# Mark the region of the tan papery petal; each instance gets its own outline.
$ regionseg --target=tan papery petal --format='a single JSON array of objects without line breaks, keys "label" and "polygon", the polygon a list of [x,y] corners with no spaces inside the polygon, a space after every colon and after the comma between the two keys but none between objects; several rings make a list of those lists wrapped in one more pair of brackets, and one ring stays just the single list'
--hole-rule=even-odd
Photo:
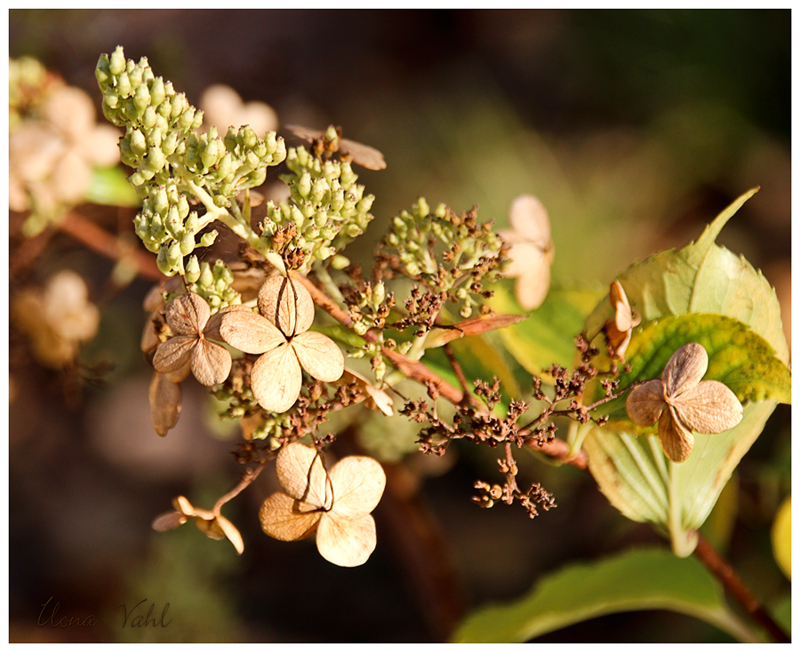
[{"label": "tan papery petal", "polygon": [[545,264],[541,265],[534,269],[528,269],[523,275],[519,277],[516,283],[515,290],[516,296],[521,307],[526,310],[533,310],[539,307],[544,301],[547,295],[549,288],[551,275],[550,270],[550,263],[545,260]]},{"label": "tan papery petal", "polygon": [[313,508],[319,508],[330,509],[332,504],[332,485],[329,479],[322,461],[315,449],[296,442],[283,447],[279,452],[276,461],[276,473],[280,484],[290,497],[306,503]]},{"label": "tan papery petal", "polygon": [[307,331],[314,319],[314,305],[310,295],[301,283],[277,274],[268,278],[260,289],[257,301],[260,313],[271,323],[277,326],[287,337]]},{"label": "tan papery petal", "polygon": [[207,519],[200,517],[194,519],[195,527],[207,536],[215,540],[221,540],[227,537],[225,533],[218,523],[216,518]]},{"label": "tan papery petal", "polygon": [[202,338],[198,342],[192,353],[191,360],[192,373],[201,384],[209,386],[224,382],[230,371],[232,363],[231,355],[224,347]]},{"label": "tan papery petal", "polygon": [[299,396],[302,383],[302,374],[300,365],[294,351],[290,345],[285,344],[271,350],[259,357],[253,366],[251,374],[251,387],[258,402],[265,410],[278,413],[284,412],[291,408]]},{"label": "tan papery petal", "polygon": [[198,336],[177,335],[160,344],[153,359],[153,365],[158,373],[170,373],[178,370],[185,366],[190,359],[195,346],[198,344]]},{"label": "tan papery petal", "polygon": [[733,392],[725,385],[718,381],[709,380],[702,382],[673,399],[672,403],[680,418],[690,429],[703,434],[717,434],[734,427],[741,421],[743,414],[743,407]]},{"label": "tan papery petal", "polygon": [[665,387],[665,395],[670,398],[675,397],[698,384],[702,379],[708,367],[708,356],[704,347],[696,343],[689,343],[680,348],[673,354],[665,367],[662,376]]},{"label": "tan papery petal", "polygon": [[174,508],[183,514],[188,517],[194,517],[196,514],[196,510],[186,497],[182,496],[178,496],[172,500]]},{"label": "tan papery petal", "polygon": [[509,221],[514,231],[526,240],[539,245],[542,250],[546,249],[551,239],[550,221],[548,213],[541,201],[533,195],[520,195],[513,200],[509,212]]},{"label": "tan papery petal", "polygon": [[220,310],[210,317],[203,331],[204,337],[215,340],[225,341],[220,331],[221,322],[224,315],[233,312],[240,311],[253,312],[250,308],[240,304],[229,306]]},{"label": "tan papery petal", "polygon": [[659,418],[665,405],[662,380],[652,379],[634,388],[629,394],[626,400],[626,411],[633,422],[642,426],[652,426]]},{"label": "tan papery petal", "polygon": [[159,532],[168,531],[174,529],[187,522],[188,517],[178,511],[170,511],[157,516],[153,521],[151,525],[152,529]]},{"label": "tan papery petal", "polygon": [[237,349],[246,353],[258,354],[273,350],[282,345],[286,345],[286,339],[280,331],[265,318],[249,310],[238,310],[226,313],[222,316],[219,328],[220,333],[225,342]]},{"label": "tan papery petal", "polygon": [[316,542],[321,556],[331,563],[344,567],[354,567],[364,564],[376,547],[376,532],[374,519],[367,514],[354,518],[342,518],[331,513],[323,514],[317,529]]},{"label": "tan papery petal", "polygon": [[308,506],[300,504],[300,502],[283,493],[276,493],[266,499],[260,510],[259,516],[262,528],[266,534],[276,539],[284,541],[292,541],[304,538],[315,530],[323,512],[319,511],[307,511]]},{"label": "tan papery petal", "polygon": [[171,381],[161,374],[155,372],[149,388],[149,397],[151,413],[151,419],[155,432],[161,436],[165,436],[167,432],[175,426],[179,418],[181,410],[181,390],[180,385]]},{"label": "tan papery petal", "polygon": [[676,416],[672,407],[664,412],[659,422],[658,432],[662,447],[666,456],[674,462],[682,462],[686,460],[691,452],[694,444],[694,437],[690,430],[685,427]]},{"label": "tan papery petal", "polygon": [[233,545],[239,555],[243,554],[244,547],[244,543],[241,535],[237,528],[226,518],[223,516],[219,515],[216,520],[219,527],[227,538]]},{"label": "tan papery petal", "polygon": [[196,335],[202,332],[205,327],[210,315],[210,308],[204,299],[195,293],[187,293],[174,298],[168,305],[165,312],[167,322],[175,333],[181,335]]},{"label": "tan papery petal", "polygon": [[339,461],[331,470],[330,478],[333,489],[333,506],[332,510],[337,516],[348,518],[373,511],[378,504],[385,488],[386,476],[380,464],[374,459],[364,456],[348,456]]},{"label": "tan papery petal", "polygon": [[302,367],[315,378],[324,382],[333,382],[340,378],[344,369],[344,358],[340,348],[328,337],[320,333],[312,331],[307,331],[294,337],[291,344],[294,349]]}]

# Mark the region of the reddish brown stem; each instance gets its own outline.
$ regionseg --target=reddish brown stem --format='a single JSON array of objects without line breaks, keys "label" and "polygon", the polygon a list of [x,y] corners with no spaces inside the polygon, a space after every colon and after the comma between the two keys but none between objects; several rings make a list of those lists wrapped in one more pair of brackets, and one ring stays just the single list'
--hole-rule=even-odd
[{"label": "reddish brown stem", "polygon": [[721,582],[730,596],[736,600],[758,623],[762,625],[776,642],[790,642],[790,638],[773,619],[725,559],[721,557],[701,534],[697,533],[698,541],[694,554]]},{"label": "reddish brown stem", "polygon": [[99,254],[116,261],[124,260],[135,267],[138,275],[158,282],[165,277],[158,269],[153,255],[137,249],[126,250],[120,243],[119,239],[98,226],[93,222],[74,212],[68,212],[58,224],[58,229],[74,238]]},{"label": "reddish brown stem", "polygon": [[265,460],[256,467],[248,470],[244,473],[242,478],[236,487],[218,499],[212,510],[213,514],[220,515],[221,507],[234,498],[252,483],[266,466],[267,460]]}]

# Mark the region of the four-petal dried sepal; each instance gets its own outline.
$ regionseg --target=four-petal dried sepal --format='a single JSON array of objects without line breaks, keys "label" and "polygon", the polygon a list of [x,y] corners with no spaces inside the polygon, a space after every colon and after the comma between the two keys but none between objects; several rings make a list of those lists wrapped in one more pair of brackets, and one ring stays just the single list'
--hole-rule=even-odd
[{"label": "four-petal dried sepal", "polygon": [[721,382],[713,380],[701,381],[708,368],[708,354],[701,344],[689,343],[677,350],[671,357],[664,369],[661,379],[650,380],[634,388],[626,398],[626,410],[632,422],[648,428],[658,422],[658,434],[666,456],[674,462],[681,462],[687,459],[694,445],[693,431],[703,434],[717,434],[734,427],[741,421],[743,414],[742,405],[731,390]]},{"label": "four-petal dried sepal", "polygon": [[176,528],[194,518],[196,527],[210,538],[217,540],[227,539],[232,543],[238,554],[242,555],[244,548],[244,542],[238,529],[226,518],[220,514],[212,511],[194,507],[184,496],[178,496],[173,501],[174,510],[160,515],[154,519],[152,526],[154,530],[161,532]]},{"label": "four-petal dried sepal", "polygon": [[285,412],[293,406],[299,396],[302,385],[302,368],[319,381],[332,382],[340,378],[344,370],[344,357],[338,346],[325,335],[309,330],[314,318],[314,305],[309,293],[302,284],[281,276],[273,276],[266,281],[259,292],[258,303],[260,314],[245,310],[229,312],[222,317],[219,329],[221,335],[228,344],[246,353],[258,355],[251,372],[251,388],[260,406],[266,410],[277,413]]},{"label": "four-petal dried sepal", "polygon": [[377,540],[374,520],[370,514],[378,504],[385,488],[385,475],[379,463],[370,457],[352,456],[340,460],[328,473],[317,451],[297,442],[280,449],[275,466],[279,482],[286,493],[277,493],[267,498],[260,511],[260,520],[265,533],[279,540],[290,541],[304,538],[316,530],[316,541],[319,552],[327,560],[344,568],[364,564],[373,551]]}]

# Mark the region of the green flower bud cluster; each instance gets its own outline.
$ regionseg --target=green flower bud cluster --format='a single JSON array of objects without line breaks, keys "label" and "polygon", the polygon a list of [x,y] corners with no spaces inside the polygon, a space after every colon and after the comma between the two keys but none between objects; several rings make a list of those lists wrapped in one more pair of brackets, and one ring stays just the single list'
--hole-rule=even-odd
[{"label": "green flower bud cluster", "polygon": [[231,287],[234,280],[234,275],[231,269],[221,260],[217,260],[213,267],[208,262],[198,263],[196,256],[192,255],[186,264],[185,277],[189,283],[188,290],[201,296],[209,304],[212,314],[225,307],[241,304],[241,297],[237,291]]},{"label": "green flower bud cluster", "polygon": [[[126,135],[119,141],[122,162],[136,169],[129,179],[143,199],[143,207],[135,222],[136,232],[149,250],[158,254],[159,269],[166,275],[184,274],[184,259],[198,246],[209,246],[217,233],[205,234],[198,243],[196,235],[213,219],[190,211],[188,196],[203,202],[208,213],[223,219],[228,218],[217,210],[231,208],[237,192],[263,184],[268,166],[280,164],[286,156],[285,143],[272,132],[260,139],[249,126],[229,130],[222,139],[213,125],[206,134],[194,133],[203,124],[203,113],[191,106],[183,93],[176,93],[171,83],[154,75],[145,57],[138,62],[126,60],[122,48],[118,46],[113,55],[101,55],[95,72],[103,97],[103,113],[113,124],[126,127]],[[200,274],[196,261],[192,265],[192,275]],[[240,219],[243,229],[250,228]],[[238,206],[233,207],[238,219]]]},{"label": "green flower bud cluster", "polygon": [[502,254],[503,241],[491,228],[491,221],[479,225],[475,208],[459,216],[442,203],[432,212],[425,199],[421,197],[412,207],[411,212],[403,211],[393,221],[391,231],[384,239],[378,257],[380,263],[422,282],[433,290],[447,292],[450,300],[462,304],[460,315],[465,318],[491,294],[484,289],[484,283],[490,284],[499,280],[499,267],[504,258]]},{"label": "green flower bud cluster", "polygon": [[[301,249],[305,254],[305,260],[301,272],[307,272],[315,260],[324,261],[332,258],[353,239],[361,235],[373,216],[369,213],[374,199],[373,195],[364,195],[364,187],[356,183],[358,177],[353,171],[349,162],[329,160],[325,161],[315,157],[303,147],[289,149],[286,161],[290,173],[279,177],[289,186],[291,194],[289,199],[276,205],[270,201],[267,205],[267,216],[263,222],[261,238],[272,251],[282,250],[285,246]],[[282,239],[272,237],[279,231],[293,225],[297,232],[287,243]]]}]

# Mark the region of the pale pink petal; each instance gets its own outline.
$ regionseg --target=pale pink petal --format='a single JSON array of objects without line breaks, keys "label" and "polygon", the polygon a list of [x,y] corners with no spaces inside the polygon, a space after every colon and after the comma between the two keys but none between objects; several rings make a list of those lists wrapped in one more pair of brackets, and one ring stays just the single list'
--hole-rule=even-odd
[{"label": "pale pink petal", "polygon": [[321,556],[331,563],[344,567],[354,567],[365,563],[375,548],[377,539],[374,519],[367,514],[351,519],[338,517],[331,513],[322,514],[317,531],[316,540],[317,546]]},{"label": "pale pink petal", "polygon": [[291,344],[295,351],[302,367],[313,377],[324,382],[332,382],[337,380],[341,377],[344,370],[344,358],[340,348],[328,337],[320,333],[312,331],[306,331],[294,337]]},{"label": "pale pink petal", "polygon": [[[299,396],[302,383],[302,374],[300,365],[292,347],[288,343],[275,348],[260,356],[253,366],[251,374],[251,386],[258,403],[267,411],[278,413],[284,412],[291,408]],[[233,316],[241,313],[233,313]]]},{"label": "pale pink petal", "polygon": [[263,317],[249,310],[238,310],[225,313],[220,322],[219,331],[224,341],[237,349],[246,353],[258,354],[275,349],[281,345],[286,343],[286,339],[280,331]]},{"label": "pale pink petal", "polygon": [[380,464],[374,459],[364,456],[348,456],[339,461],[330,472],[330,478],[333,488],[333,506],[332,511],[339,517],[354,517],[360,514],[370,513],[378,504],[385,488],[386,476]]}]

